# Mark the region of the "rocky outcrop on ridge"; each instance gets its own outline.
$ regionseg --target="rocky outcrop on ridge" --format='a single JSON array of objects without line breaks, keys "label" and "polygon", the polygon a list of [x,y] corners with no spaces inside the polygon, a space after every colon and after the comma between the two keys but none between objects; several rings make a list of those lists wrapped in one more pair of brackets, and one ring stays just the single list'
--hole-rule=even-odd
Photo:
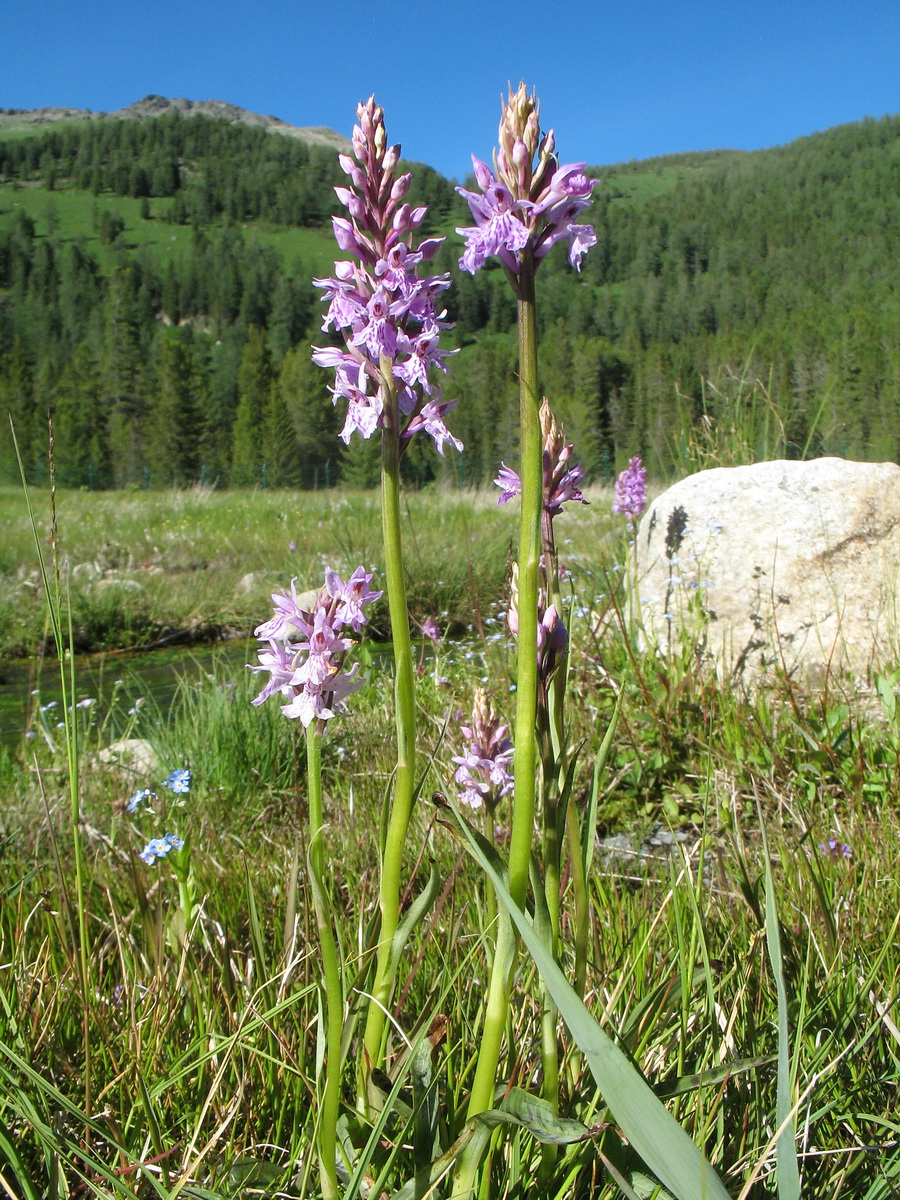
[{"label": "rocky outcrop on ridge", "polygon": [[61,121],[78,121],[112,119],[130,119],[143,120],[165,115],[206,116],[229,120],[232,124],[240,123],[327,147],[342,152],[349,152],[351,144],[347,138],[327,127],[296,127],[274,116],[254,113],[232,104],[217,100],[193,101],[182,98],[170,99],[153,94],[111,113],[99,112],[69,107],[44,107],[30,110],[14,109],[0,109],[0,132],[5,128],[35,128]]}]

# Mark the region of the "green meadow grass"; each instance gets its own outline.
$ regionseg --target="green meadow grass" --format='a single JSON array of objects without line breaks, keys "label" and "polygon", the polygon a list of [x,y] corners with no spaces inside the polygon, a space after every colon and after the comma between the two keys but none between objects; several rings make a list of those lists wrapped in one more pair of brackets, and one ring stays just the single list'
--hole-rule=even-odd
[{"label": "green meadow grass", "polygon": [[[601,834],[669,828],[690,834],[682,850],[649,866],[595,849],[589,889],[594,917],[586,1002],[705,1152],[735,1198],[776,1196],[778,1001],[766,944],[765,870],[759,820],[767,831],[787,1001],[790,1089],[804,1197],[891,1200],[900,1185],[896,1096],[900,1067],[897,843],[900,736],[896,678],[881,678],[877,691],[843,684],[813,696],[786,680],[746,697],[698,671],[690,657],[668,662],[629,649],[614,619],[626,541],[599,494],[589,509],[559,518],[558,540],[572,570],[570,714],[579,757],[572,798],[584,810],[590,801],[593,760],[619,693],[623,707],[598,798]],[[83,896],[76,894],[65,751],[43,732],[0,757],[0,854],[0,1188],[13,1197],[315,1197],[318,1179],[312,1148],[318,1012],[316,939],[305,869],[305,771],[302,739],[273,703],[254,709],[255,677],[215,667],[206,678],[184,684],[166,716],[145,705],[127,731],[150,745],[156,764],[136,773],[101,761],[111,728],[90,709],[78,712]],[[445,1147],[460,1133],[488,974],[484,884],[429,797],[451,789],[462,718],[480,681],[511,716],[512,661],[498,611],[514,517],[488,496],[410,495],[409,566],[413,614],[453,613],[464,636],[419,659],[420,761],[427,772],[408,850],[409,904],[437,872],[436,901],[412,934],[398,986],[389,1062],[397,1092],[375,1132],[354,1110],[352,1078],[347,1077],[343,1121],[347,1196],[392,1196],[413,1177],[422,1146],[406,1044],[441,1015],[447,1032],[431,1058],[439,1103],[433,1131]],[[59,496],[60,552],[76,562],[98,555],[115,506],[118,542],[165,546],[164,580],[193,575],[193,612],[245,570],[272,572],[272,586],[315,584],[323,555],[340,567],[375,559],[379,533],[375,497],[366,494],[184,493],[105,497],[67,493]],[[380,812],[393,767],[392,679],[387,661],[364,645],[359,651],[367,683],[325,737],[326,863],[346,979],[352,981],[367,952],[376,903]],[[614,1126],[584,1064],[563,1028],[562,1110],[594,1131],[587,1140],[561,1148],[541,1196],[582,1198],[655,1195]],[[179,924],[179,891],[165,863],[147,868],[136,856],[146,840],[178,819],[190,839],[198,907],[189,930]],[[494,1152],[484,1195],[533,1197],[542,1150],[523,1130]],[[503,1075],[533,1092],[540,1061],[540,1007],[528,998],[513,1009]],[[195,777],[183,818],[127,813],[127,797],[189,764]],[[29,563],[17,498],[5,492],[3,514],[16,515],[2,549],[5,574]],[[265,590],[242,601],[247,622],[267,616]],[[851,846],[852,857],[832,859],[817,849],[831,835]],[[79,974],[79,904],[86,914],[87,980]],[[527,957],[520,962],[520,996],[539,994]]]},{"label": "green meadow grass", "polygon": [[[58,493],[59,552],[70,582],[76,646],[80,651],[147,646],[176,631],[194,629],[198,639],[249,633],[261,620],[272,592],[295,578],[301,591],[321,585],[323,563],[350,572],[358,563],[381,572],[382,558],[379,502],[376,493],[263,491],[225,492],[199,488],[176,492],[93,493],[72,491]],[[407,503],[409,530],[421,527],[428,533],[410,538],[408,551],[411,617],[420,624],[428,616],[459,631],[473,622],[473,615],[501,599],[515,527],[515,515],[488,496],[474,502],[465,494],[433,490],[409,495]],[[45,637],[45,606],[25,501],[19,490],[0,488],[0,517],[5,533],[0,549],[0,652],[5,658],[35,652]],[[50,535],[49,494],[35,492],[38,530],[46,542]],[[374,619],[375,635],[384,636],[387,624],[383,605]],[[571,525],[582,546],[590,546],[590,533]],[[93,563],[107,573],[103,582],[88,578]]]}]

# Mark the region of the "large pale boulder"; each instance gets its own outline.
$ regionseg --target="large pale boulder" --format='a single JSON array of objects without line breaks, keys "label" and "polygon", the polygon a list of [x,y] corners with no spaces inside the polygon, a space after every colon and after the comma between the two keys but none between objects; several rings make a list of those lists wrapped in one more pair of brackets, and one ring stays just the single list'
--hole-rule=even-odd
[{"label": "large pale boulder", "polygon": [[682,480],[660,495],[644,514],[637,535],[637,600],[633,607],[649,643],[673,652],[689,639],[723,677],[755,677],[779,667],[814,684],[847,669],[862,676],[871,666],[898,662],[898,582],[900,578],[900,467],[893,463],[864,463],[825,458],[806,462],[778,461],[704,471]]}]

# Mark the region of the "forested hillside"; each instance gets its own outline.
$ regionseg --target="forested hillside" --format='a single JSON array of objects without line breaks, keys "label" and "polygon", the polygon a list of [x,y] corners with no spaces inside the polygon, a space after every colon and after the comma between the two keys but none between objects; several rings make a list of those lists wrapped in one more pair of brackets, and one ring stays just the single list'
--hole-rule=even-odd
[{"label": "forested hillside", "polygon": [[[334,185],[341,177],[333,150],[219,120],[165,116],[154,120],[61,123],[39,135],[0,137],[0,408],[11,411],[31,478],[45,478],[46,409],[53,409],[60,482],[73,486],[163,486],[203,479],[223,485],[320,485],[371,482],[378,469],[368,446],[344,447],[333,435],[342,417],[329,404],[325,375],[309,361],[309,345],[324,338],[312,276],[329,270]],[[660,476],[676,470],[687,431],[703,417],[703,401],[723,422],[743,401],[728,374],[763,380],[790,453],[835,453],[864,458],[900,457],[900,302],[897,286],[900,234],[900,117],[832,129],[773,151],[684,155],[592,171],[602,179],[589,214],[599,239],[576,276],[559,247],[540,268],[539,283],[543,383],[592,473],[608,475],[637,451]],[[467,447],[460,459],[437,465],[427,452],[407,463],[410,481],[425,482],[440,469],[472,484],[491,478],[500,459],[515,455],[516,394],[513,301],[499,269],[461,277],[455,264],[461,242],[452,231],[469,220],[450,183],[426,167],[416,167],[414,200],[431,204],[429,228],[450,234],[437,265],[455,276],[447,301],[458,347],[445,393],[461,400],[450,422]],[[11,440],[0,434],[0,482],[16,478]]]}]

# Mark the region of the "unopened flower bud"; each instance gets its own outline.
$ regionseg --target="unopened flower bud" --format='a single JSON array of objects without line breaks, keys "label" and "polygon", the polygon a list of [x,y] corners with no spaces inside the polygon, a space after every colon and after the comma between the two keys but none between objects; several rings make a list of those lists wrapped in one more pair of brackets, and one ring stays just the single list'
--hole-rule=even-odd
[{"label": "unopened flower bud", "polygon": [[393,202],[398,203],[404,200],[409,190],[411,179],[411,173],[406,173],[395,180],[392,186],[390,198]]},{"label": "unopened flower bud", "polygon": [[399,207],[394,215],[392,222],[392,227],[395,233],[401,234],[407,231],[410,227],[411,223],[410,219],[411,215],[411,210],[409,205],[404,203]]},{"label": "unopened flower bud", "polygon": [[472,155],[473,168],[478,186],[484,191],[494,184],[495,180],[489,168],[483,161],[479,160],[476,156]]},{"label": "unopened flower bud", "polygon": [[558,457],[563,445],[563,441],[558,423],[550,407],[548,399],[544,396],[540,409],[539,417],[544,451],[554,458]]}]

